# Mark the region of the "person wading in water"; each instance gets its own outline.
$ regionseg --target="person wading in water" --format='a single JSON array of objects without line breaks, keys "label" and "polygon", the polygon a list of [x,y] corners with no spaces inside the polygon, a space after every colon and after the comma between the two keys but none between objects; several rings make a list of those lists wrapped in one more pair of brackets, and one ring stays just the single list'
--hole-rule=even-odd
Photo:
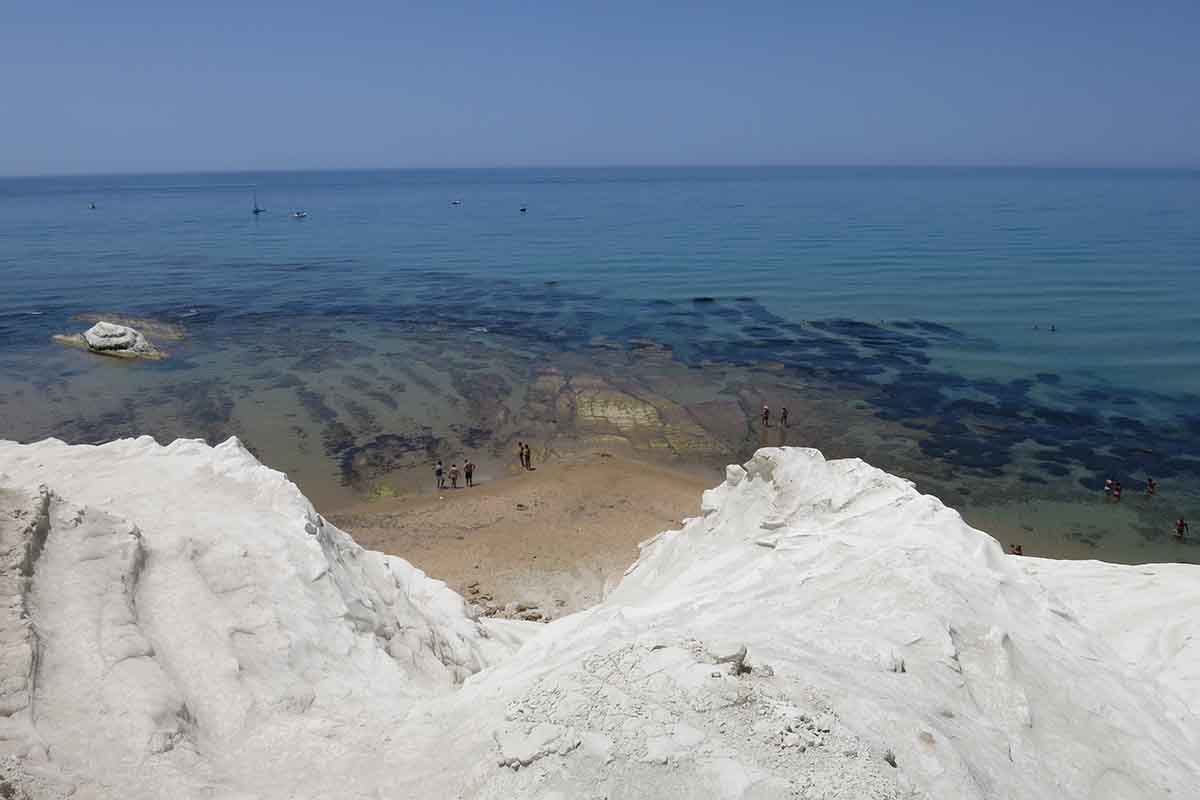
[{"label": "person wading in water", "polygon": [[465,484],[468,488],[473,486],[473,477],[475,466],[469,459],[464,463],[463,472],[464,472]]}]

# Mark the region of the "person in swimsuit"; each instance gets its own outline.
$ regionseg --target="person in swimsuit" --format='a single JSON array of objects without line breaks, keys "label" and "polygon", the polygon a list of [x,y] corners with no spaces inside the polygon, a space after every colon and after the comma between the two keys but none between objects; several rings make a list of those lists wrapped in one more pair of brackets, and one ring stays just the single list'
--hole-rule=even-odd
[{"label": "person in swimsuit", "polygon": [[1111,497],[1113,492],[1113,481],[1110,479],[1106,479],[1104,483],[1104,493],[1107,497]]},{"label": "person in swimsuit", "polygon": [[1023,555],[1023,549],[1022,545],[1016,544],[1010,544],[1009,549],[1009,553],[1017,556]]},{"label": "person in swimsuit", "polygon": [[1121,498],[1122,487],[1120,481],[1114,481],[1113,485],[1112,490],[1113,497],[1116,502],[1119,502]]},{"label": "person in swimsuit", "polygon": [[435,465],[434,471],[435,471],[436,484],[438,489],[443,489],[445,480],[444,477],[444,467],[442,461],[438,460]]},{"label": "person in swimsuit", "polygon": [[518,441],[518,455],[519,461],[523,468],[527,467],[526,466],[525,457],[525,446],[522,441]]},{"label": "person in swimsuit", "polygon": [[1146,485],[1146,496],[1154,496],[1156,493],[1157,485],[1153,478],[1147,478]]},{"label": "person in swimsuit", "polygon": [[762,411],[761,417],[762,419],[762,423],[764,427],[769,427],[769,423],[770,413],[768,405],[764,405]]},{"label": "person in swimsuit", "polygon": [[788,427],[788,423],[789,413],[787,408],[783,407],[781,411],[781,427]]},{"label": "person in swimsuit", "polygon": [[473,486],[473,475],[475,466],[469,459],[464,463],[463,472],[464,472],[465,484],[468,488]]},{"label": "person in swimsuit", "polygon": [[451,465],[449,472],[449,475],[451,484],[451,488],[456,489],[458,488],[459,469],[456,463]]},{"label": "person in swimsuit", "polygon": [[524,454],[523,459],[524,465],[526,470],[532,470],[531,457],[531,449],[529,445],[525,443],[524,448]]},{"label": "person in swimsuit", "polygon": [[1175,524],[1175,534],[1177,538],[1182,539],[1188,531],[1189,527],[1185,520],[1181,516]]}]

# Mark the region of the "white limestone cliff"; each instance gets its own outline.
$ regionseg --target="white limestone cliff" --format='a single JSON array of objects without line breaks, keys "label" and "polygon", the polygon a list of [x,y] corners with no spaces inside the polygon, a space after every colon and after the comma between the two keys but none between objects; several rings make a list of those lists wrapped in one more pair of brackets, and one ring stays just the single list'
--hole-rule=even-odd
[{"label": "white limestone cliff", "polygon": [[651,540],[613,593],[599,606],[545,625],[482,619],[458,596],[401,559],[365,551],[319,516],[286,477],[259,464],[235,439],[214,448],[193,440],[163,447],[144,437],[95,447],[0,442],[0,776],[33,797],[646,798],[1187,798],[1200,776],[1200,568],[1172,564],[1132,567],[1011,557],[940,502],[857,460],[826,461],[812,449],[764,449],[703,498],[703,515]]}]

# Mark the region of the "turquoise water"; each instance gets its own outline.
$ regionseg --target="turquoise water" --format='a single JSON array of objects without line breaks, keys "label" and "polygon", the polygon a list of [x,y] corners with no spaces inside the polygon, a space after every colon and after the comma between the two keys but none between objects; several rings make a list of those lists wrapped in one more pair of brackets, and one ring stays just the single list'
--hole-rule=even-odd
[{"label": "turquoise water", "polygon": [[[1169,394],[1200,391],[1200,309],[1192,300],[1200,286],[1200,173],[1163,171],[884,169],[599,169],[402,172],[327,172],[0,180],[0,314],[42,313],[53,317],[99,306],[154,311],[203,307],[224,315],[298,308],[319,311],[418,302],[422,289],[455,281],[484,285],[499,278],[534,285],[553,279],[564,290],[592,295],[619,312],[622,301],[752,297],[782,319],[931,320],[963,332],[973,344],[937,349],[937,360],[973,376],[1010,378],[1049,372]],[[269,214],[251,217],[251,185]],[[285,211],[307,209],[307,220],[289,220]]]},{"label": "turquoise water", "polygon": [[[246,434],[278,426],[274,439],[307,435],[298,421],[289,428],[269,413],[289,403],[316,426],[325,458],[346,467],[389,430],[407,426],[406,449],[433,453],[445,438],[480,439],[485,426],[520,433],[521,388],[541,365],[607,348],[662,344],[685,368],[776,369],[781,384],[853,396],[854,406],[954,475],[1009,479],[1038,492],[1067,487],[1092,493],[1106,476],[1135,483],[1153,475],[1183,492],[1200,473],[1200,171],[711,168],[331,172],[0,179],[0,437],[92,440],[149,429],[155,436]],[[71,316],[98,310],[184,323],[190,336],[178,357],[155,365],[102,365],[50,343],[49,335],[84,328]],[[748,410],[750,391],[725,372],[720,388],[676,385],[673,403],[734,399]],[[406,343],[429,344],[422,371],[396,400],[384,375],[402,356]],[[492,378],[512,392],[504,413],[473,396],[481,370],[508,361]],[[438,349],[462,343],[479,346],[450,378],[438,375]],[[365,372],[342,376],[338,370],[357,360]],[[731,456],[752,439],[726,439]],[[251,216],[252,190],[268,213]],[[881,447],[870,455],[888,465],[892,449]],[[708,406],[686,412],[702,422]],[[817,428],[834,437],[833,418]]]}]

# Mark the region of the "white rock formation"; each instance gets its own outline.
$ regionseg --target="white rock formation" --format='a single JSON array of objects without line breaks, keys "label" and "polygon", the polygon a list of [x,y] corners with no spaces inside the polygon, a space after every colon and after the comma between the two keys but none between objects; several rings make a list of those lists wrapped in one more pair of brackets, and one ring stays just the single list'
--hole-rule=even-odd
[{"label": "white rock formation", "polygon": [[163,448],[145,437],[97,447],[0,443],[0,589],[0,775],[37,797],[128,798],[818,798],[1091,799],[1192,797],[1200,774],[1200,568],[1177,565],[1130,567],[1012,557],[933,498],[857,460],[827,462],[813,450],[763,450],[704,497],[704,515],[645,544],[640,559],[601,606],[543,625],[477,618],[462,599],[402,560],[365,551],[320,518],[285,476],[261,466],[234,439],[216,448],[185,440]]},{"label": "white rock formation", "polygon": [[162,354],[144,338],[142,333],[133,328],[100,320],[83,333],[84,342],[91,351],[104,354],[131,357],[157,358]]}]

